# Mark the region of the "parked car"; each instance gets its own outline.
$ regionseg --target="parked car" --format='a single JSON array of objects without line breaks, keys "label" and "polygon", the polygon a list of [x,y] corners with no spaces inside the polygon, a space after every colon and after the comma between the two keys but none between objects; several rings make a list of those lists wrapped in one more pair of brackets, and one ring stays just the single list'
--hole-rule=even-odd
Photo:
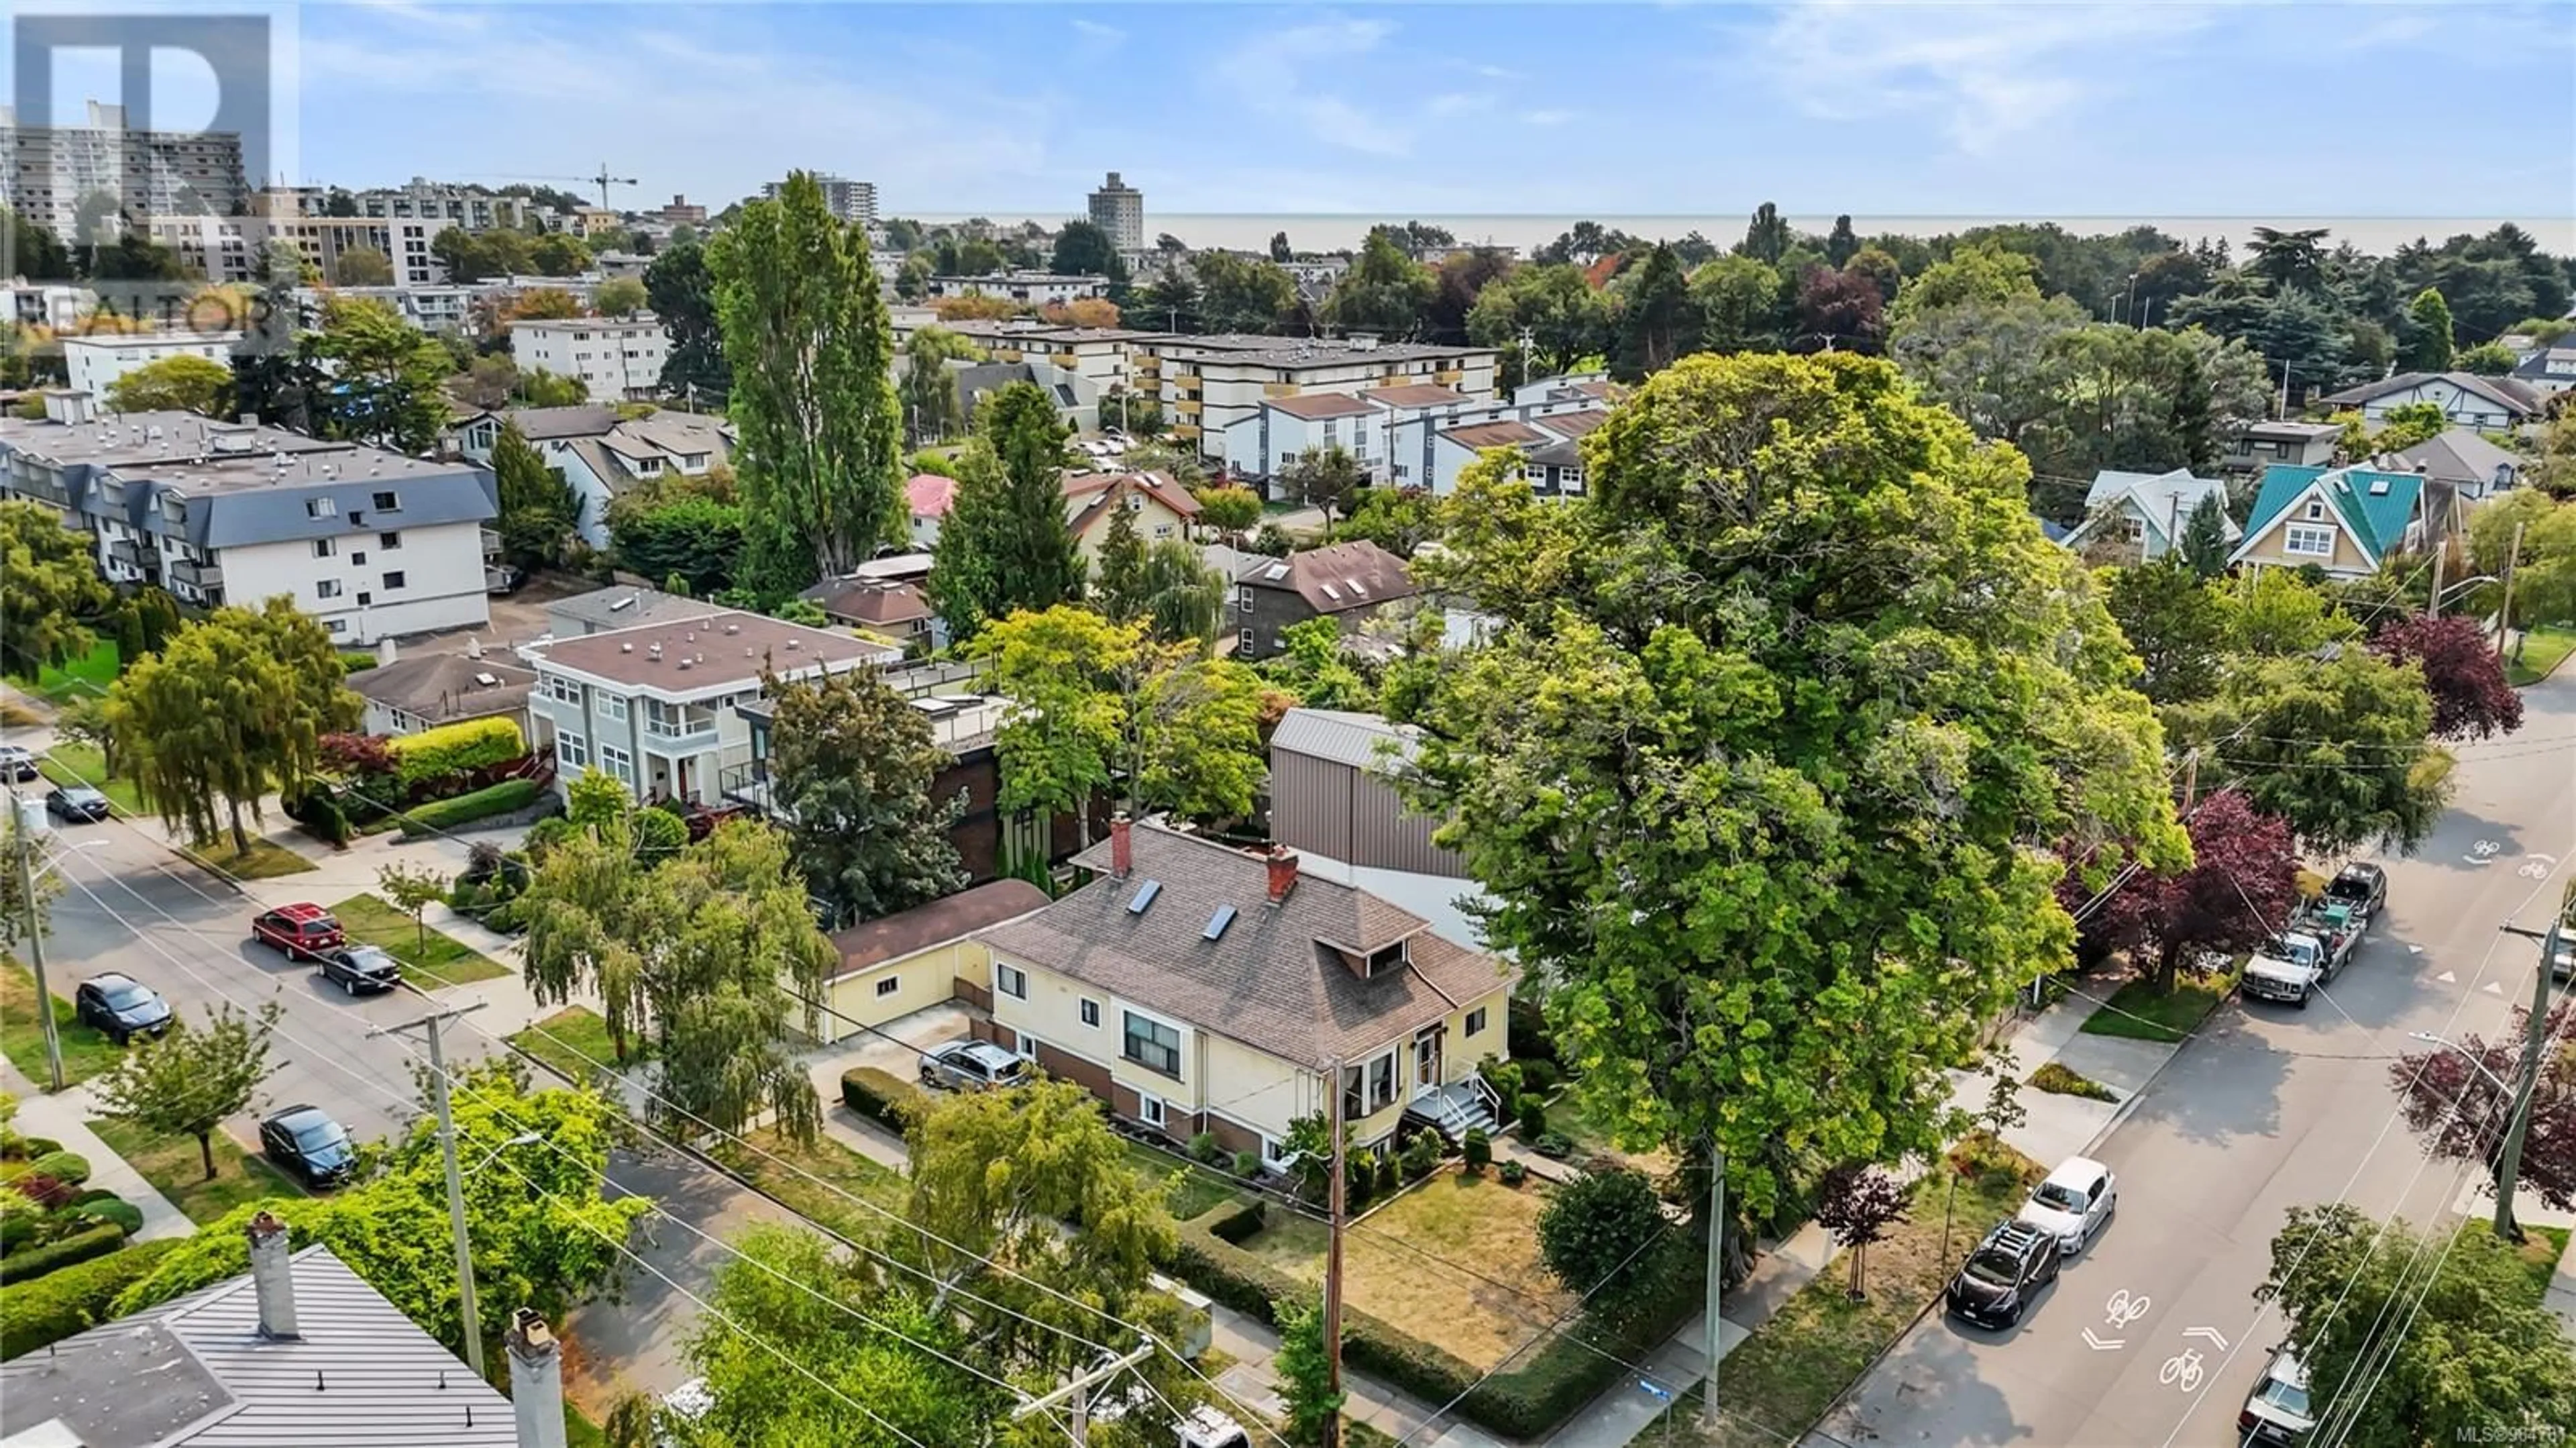
[{"label": "parked car", "polygon": [[2305,933],[2293,931],[2274,937],[2250,957],[2240,979],[2240,988],[2246,996],[2283,1001],[2303,1009],[2323,978],[2326,953],[2322,943]]},{"label": "parked car", "polygon": [[2237,1420],[2242,1445],[2278,1445],[2283,1448],[2303,1443],[2314,1425],[2306,1372],[2302,1363],[2286,1346],[2275,1350],[2261,1379],[2250,1394]]},{"label": "parked car", "polygon": [[315,968],[326,983],[336,983],[348,994],[394,990],[402,982],[399,962],[388,952],[374,945],[358,944],[345,946],[325,952],[315,960]]},{"label": "parked car", "polygon": [[1979,1325],[2006,1329],[2018,1323],[2038,1289],[2056,1281],[2063,1267],[2063,1251],[2057,1234],[2017,1220],[1996,1225],[1971,1253],[1948,1287],[1945,1300],[1948,1313]]},{"label": "parked car", "polygon": [[325,1112],[309,1104],[295,1104],[271,1115],[260,1124],[261,1152],[282,1168],[289,1170],[308,1186],[327,1187],[345,1181],[356,1163],[355,1149],[345,1129]]},{"label": "parked car", "polygon": [[947,1042],[924,1053],[919,1072],[923,1084],[955,1090],[978,1090],[1021,1085],[1030,1079],[1030,1063],[993,1043],[976,1039]]},{"label": "parked car", "polygon": [[137,1035],[157,1037],[168,1032],[175,1017],[167,1001],[156,992],[124,974],[111,972],[92,977],[82,982],[75,993],[76,1019],[105,1033],[121,1047]]},{"label": "parked car", "polygon": [[2302,908],[2291,920],[2292,929],[2316,939],[2324,949],[2321,979],[2329,983],[2350,959],[2361,938],[2367,919],[2357,906],[2347,902],[2322,898]]},{"label": "parked car", "polygon": [[17,746],[0,746],[0,776],[20,782],[34,781],[40,777],[40,771],[34,755],[25,748]]},{"label": "parked car", "polygon": [[270,910],[256,917],[251,926],[252,938],[281,950],[291,960],[319,961],[323,954],[346,944],[341,923],[323,907],[309,903],[296,903]]},{"label": "parked car", "polygon": [[2355,906],[2364,924],[2374,920],[2386,902],[2387,883],[2384,868],[2374,863],[2356,862],[2345,865],[2327,886],[2324,895],[2326,899]]},{"label": "parked car", "polygon": [[97,822],[110,818],[110,802],[103,793],[87,786],[67,786],[50,789],[44,799],[49,814],[66,821]]},{"label": "parked car", "polygon": [[516,565],[503,565],[487,571],[487,594],[494,596],[505,596],[515,593],[526,581],[525,571]]},{"label": "parked car", "polygon": [[2035,1188],[2015,1220],[2056,1235],[2066,1256],[2081,1252],[2091,1237],[2103,1228],[2116,1208],[2116,1179],[2107,1165],[2081,1156],[2069,1158],[2057,1167]]}]

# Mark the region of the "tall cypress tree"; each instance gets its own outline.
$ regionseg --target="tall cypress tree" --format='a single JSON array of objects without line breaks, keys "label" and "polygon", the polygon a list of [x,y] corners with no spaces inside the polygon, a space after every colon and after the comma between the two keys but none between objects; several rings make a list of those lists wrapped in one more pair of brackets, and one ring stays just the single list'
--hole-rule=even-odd
[{"label": "tall cypress tree", "polygon": [[836,220],[811,174],[794,173],[777,198],[750,202],[708,247],[706,256],[732,379],[730,414],[739,439],[734,461],[746,514],[746,554],[737,582],[765,600],[785,599],[822,576],[842,573],[903,532],[900,412],[892,379],[893,333],[863,235]]},{"label": "tall cypress tree", "polygon": [[1029,382],[1009,384],[981,401],[976,414],[977,435],[959,457],[959,483],[935,548],[930,587],[934,603],[957,641],[971,638],[987,624],[1023,609],[1037,611],[1083,598],[1085,565],[1066,518],[1062,481],[1065,431],[1045,393]]},{"label": "tall cypress tree", "polygon": [[1670,247],[1660,243],[1648,254],[1626,294],[1618,322],[1612,370],[1623,381],[1635,382],[1672,364],[1675,360],[1698,347],[1698,318],[1681,265]]}]

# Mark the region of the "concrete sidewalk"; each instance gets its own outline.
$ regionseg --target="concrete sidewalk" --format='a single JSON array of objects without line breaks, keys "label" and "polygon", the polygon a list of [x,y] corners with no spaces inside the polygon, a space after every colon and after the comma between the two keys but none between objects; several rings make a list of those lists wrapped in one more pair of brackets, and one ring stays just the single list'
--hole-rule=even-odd
[{"label": "concrete sidewalk", "polygon": [[15,1125],[22,1135],[52,1139],[89,1161],[92,1171],[86,1186],[111,1191],[140,1209],[144,1226],[132,1236],[135,1241],[192,1236],[196,1226],[88,1128],[87,1122],[99,1113],[94,1097],[86,1084],[74,1085],[59,1094],[48,1094],[17,1071],[13,1063],[0,1059],[0,1087],[19,1098]]}]

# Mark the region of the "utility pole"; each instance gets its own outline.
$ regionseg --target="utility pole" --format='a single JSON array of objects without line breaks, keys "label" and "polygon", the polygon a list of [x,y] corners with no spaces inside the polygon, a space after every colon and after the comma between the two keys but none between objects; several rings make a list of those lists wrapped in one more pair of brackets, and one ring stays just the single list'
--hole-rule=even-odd
[{"label": "utility pole", "polygon": [[2446,543],[2437,544],[2432,566],[2432,587],[2426,617],[2438,618],[2441,605],[2444,568],[2448,549]]},{"label": "utility pole", "polygon": [[2179,510],[2180,492],[2176,490],[2168,495],[2168,526],[2166,532],[2166,551],[2168,555],[2179,556],[2180,549],[2179,526]]},{"label": "utility pole", "polygon": [[1726,1227],[1724,1204],[1725,1151],[1722,1144],[1713,1136],[1711,1145],[1710,1236],[1705,1279],[1705,1352],[1707,1363],[1703,1384],[1703,1428],[1714,1434],[1720,1423],[1719,1392],[1719,1372],[1722,1340],[1721,1311],[1724,1242]]},{"label": "utility pole", "polygon": [[444,1063],[440,1026],[445,1022],[483,1008],[483,1001],[462,1007],[443,1009],[409,1021],[371,1029],[367,1034],[371,1038],[424,1028],[429,1056],[434,1109],[438,1118],[450,1224],[459,1282],[459,1301],[467,1363],[478,1378],[484,1377],[485,1370],[471,1254],[458,1161],[447,1070]]},{"label": "utility pole", "polygon": [[[1323,1331],[1328,1369],[1328,1393],[1342,1392],[1343,1233],[1344,1229],[1346,1174],[1342,1062],[1337,1057],[1331,1062],[1329,1122],[1331,1145],[1331,1177],[1328,1190],[1328,1248],[1323,1305]],[[1331,1448],[1338,1448],[1341,1437],[1338,1419],[1327,1434]]]},{"label": "utility pole", "polygon": [[2182,813],[2187,817],[2194,807],[2196,798],[2196,777],[2200,749],[2196,746],[2189,750],[2183,763],[2184,777],[2182,796]]},{"label": "utility pole", "polygon": [[2513,1211],[2530,1112],[2548,1031],[2549,989],[2567,909],[2562,903],[2546,932],[2536,932],[2507,925],[2506,932],[2541,941],[2541,954],[2526,1031],[2522,1057],[2498,1170],[2493,1228],[2496,1237],[2519,1244],[2524,1238]]},{"label": "utility pole", "polygon": [[47,1063],[49,1092],[62,1092],[65,1084],[59,1037],[47,977],[44,950],[44,929],[37,895],[34,855],[36,832],[43,827],[45,816],[42,804],[21,794],[13,780],[9,790],[23,927],[36,994],[36,1009]]},{"label": "utility pole", "polygon": [[2511,631],[2510,622],[2514,576],[2525,525],[2517,523],[2503,571],[2502,582],[2503,598],[2498,617],[2495,656],[2500,662],[2504,658],[2507,639]]},{"label": "utility pole", "polygon": [[1046,1411],[1061,1403],[1070,1403],[1069,1425],[1074,1448],[1083,1448],[1086,1443],[1092,1389],[1142,1362],[1156,1351],[1150,1340],[1124,1355],[1106,1360],[1042,1397],[1026,1398],[1011,1413],[1015,1420]]}]

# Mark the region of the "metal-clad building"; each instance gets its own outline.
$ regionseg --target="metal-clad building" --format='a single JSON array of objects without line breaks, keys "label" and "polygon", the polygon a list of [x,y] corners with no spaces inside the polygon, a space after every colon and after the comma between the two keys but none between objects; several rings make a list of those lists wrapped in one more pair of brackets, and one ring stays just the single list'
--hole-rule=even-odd
[{"label": "metal-clad building", "polygon": [[1468,874],[1457,856],[1431,843],[1439,821],[1408,809],[1386,777],[1390,768],[1409,755],[1411,746],[1404,732],[1381,717],[1364,713],[1297,708],[1286,713],[1273,735],[1270,756],[1271,821],[1273,838],[1297,851],[1320,855],[1352,866],[1463,878]]}]

